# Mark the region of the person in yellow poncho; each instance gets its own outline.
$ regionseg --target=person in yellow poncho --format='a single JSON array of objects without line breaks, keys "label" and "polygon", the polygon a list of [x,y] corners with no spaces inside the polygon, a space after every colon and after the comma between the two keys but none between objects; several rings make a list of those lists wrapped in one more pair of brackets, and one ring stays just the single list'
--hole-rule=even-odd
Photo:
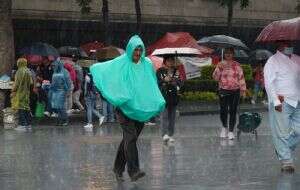
[{"label": "person in yellow poncho", "polygon": [[12,90],[11,94],[11,98],[12,108],[18,111],[19,119],[19,126],[14,129],[21,131],[25,131],[29,129],[30,129],[31,119],[29,102],[31,86],[33,84],[33,80],[31,76],[30,70],[27,67],[27,61],[25,58],[21,58],[17,60],[17,63],[18,69],[15,75],[15,81]]}]

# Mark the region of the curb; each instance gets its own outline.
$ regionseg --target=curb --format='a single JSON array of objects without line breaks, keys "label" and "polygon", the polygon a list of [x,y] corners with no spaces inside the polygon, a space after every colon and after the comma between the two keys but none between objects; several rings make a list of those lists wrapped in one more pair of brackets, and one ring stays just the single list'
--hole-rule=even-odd
[{"label": "curb", "polygon": [[[182,116],[186,116],[201,115],[218,114],[219,114],[219,109],[216,109],[212,110],[203,110],[189,111],[185,111],[181,112],[179,109],[180,112],[181,117]],[[268,108],[264,107],[260,107],[262,108],[241,108],[240,110],[241,114],[243,112],[267,112],[268,110]]]}]

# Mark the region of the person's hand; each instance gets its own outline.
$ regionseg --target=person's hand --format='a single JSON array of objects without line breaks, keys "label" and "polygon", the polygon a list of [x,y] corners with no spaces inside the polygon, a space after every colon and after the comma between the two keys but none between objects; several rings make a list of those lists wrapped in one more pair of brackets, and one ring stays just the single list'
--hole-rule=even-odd
[{"label": "person's hand", "polygon": [[280,95],[278,95],[278,98],[281,104],[282,103],[284,102],[284,96]]},{"label": "person's hand", "polygon": [[241,91],[241,94],[242,98],[246,98],[246,91]]},{"label": "person's hand", "polygon": [[163,79],[167,82],[170,82],[171,81],[171,77],[167,76]]},{"label": "person's hand", "polygon": [[275,106],[275,110],[279,112],[282,112],[282,104]]}]

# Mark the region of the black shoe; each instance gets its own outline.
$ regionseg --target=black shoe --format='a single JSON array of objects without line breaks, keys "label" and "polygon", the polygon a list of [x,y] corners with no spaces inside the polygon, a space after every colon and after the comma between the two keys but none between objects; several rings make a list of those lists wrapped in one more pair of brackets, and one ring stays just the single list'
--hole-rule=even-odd
[{"label": "black shoe", "polygon": [[131,181],[134,182],[143,177],[146,175],[145,172],[139,171],[137,172],[131,176]]},{"label": "black shoe", "polygon": [[113,171],[115,175],[115,177],[118,183],[119,182],[124,182],[124,180],[123,175],[114,171]]},{"label": "black shoe", "polygon": [[286,173],[294,173],[295,172],[295,168],[293,164],[282,164],[281,171],[281,172]]}]

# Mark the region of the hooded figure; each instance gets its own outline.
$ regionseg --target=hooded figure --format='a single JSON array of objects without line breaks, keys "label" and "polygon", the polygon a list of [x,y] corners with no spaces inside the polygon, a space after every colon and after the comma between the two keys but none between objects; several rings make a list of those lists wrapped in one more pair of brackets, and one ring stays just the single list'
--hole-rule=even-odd
[{"label": "hooded figure", "polygon": [[54,73],[52,77],[52,82],[50,86],[51,98],[51,107],[57,111],[58,113],[58,125],[67,125],[67,117],[65,107],[66,94],[67,92],[70,88],[70,78],[67,72],[64,68],[63,64],[61,61],[57,60],[54,64]]},{"label": "hooded figure", "polygon": [[27,60],[23,58],[19,58],[21,59],[18,59],[17,64],[18,69],[15,76],[15,82],[12,91],[12,107],[15,109],[30,110],[29,102],[30,92],[31,85],[33,84],[33,80],[32,79],[30,70],[27,67]]},{"label": "hooded figure", "polygon": [[30,98],[30,94],[31,86],[33,83],[30,70],[27,67],[27,60],[23,58],[19,58],[17,62],[18,69],[15,76],[15,82],[12,91],[11,96],[12,108],[16,110],[18,110],[19,120],[19,126],[14,130],[24,131],[30,129],[31,118],[30,113],[30,104],[29,106]]},{"label": "hooded figure", "polygon": [[[145,57],[145,46],[139,36],[135,35],[129,41],[126,48],[126,53],[110,61],[93,65],[90,69],[93,76],[96,87],[100,90],[103,97],[113,105],[122,111],[128,118],[142,122],[144,122],[157,115],[164,109],[165,101],[158,87],[154,69],[150,59]],[[142,47],[142,55],[138,64],[133,63],[133,52],[138,47]]]}]

